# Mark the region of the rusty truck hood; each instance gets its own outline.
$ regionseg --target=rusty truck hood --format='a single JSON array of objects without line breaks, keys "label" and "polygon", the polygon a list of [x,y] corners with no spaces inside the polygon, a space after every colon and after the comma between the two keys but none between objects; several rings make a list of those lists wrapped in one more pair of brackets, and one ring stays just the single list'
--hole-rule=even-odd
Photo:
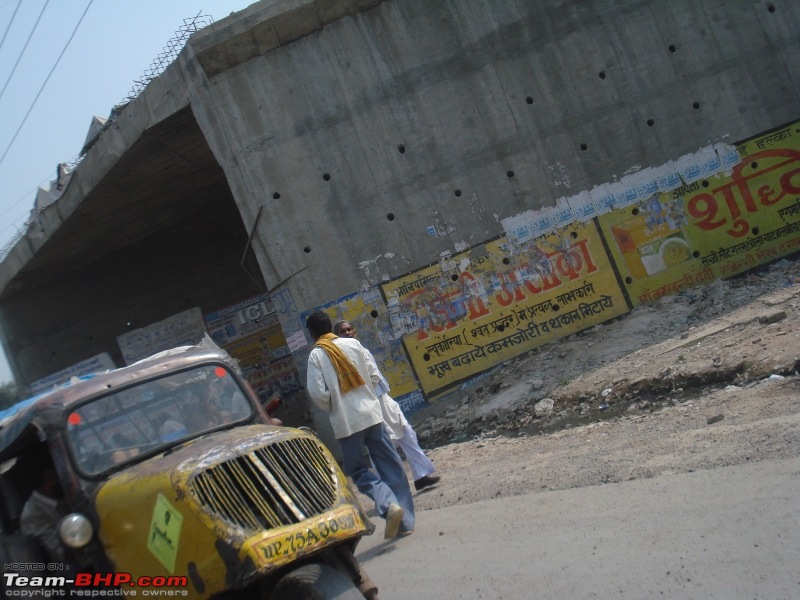
[{"label": "rusty truck hood", "polygon": [[[100,537],[107,554],[117,569],[146,576],[185,574],[196,579],[203,589],[224,589],[228,586],[244,584],[259,573],[268,573],[300,557],[366,534],[372,526],[354,496],[336,462],[318,438],[301,430],[263,425],[248,425],[194,439],[162,454],[153,456],[110,477],[97,491],[96,502]],[[292,547],[283,545],[288,538]]]}]

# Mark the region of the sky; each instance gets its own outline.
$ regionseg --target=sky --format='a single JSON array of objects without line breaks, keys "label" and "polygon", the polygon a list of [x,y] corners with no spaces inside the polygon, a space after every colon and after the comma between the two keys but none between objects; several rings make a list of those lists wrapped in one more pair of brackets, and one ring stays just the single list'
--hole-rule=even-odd
[{"label": "sky", "polygon": [[[79,155],[94,115],[107,119],[113,107],[124,101],[187,19],[203,15],[217,21],[254,3],[249,0],[138,0],[134,2],[119,0],[0,0],[0,176],[0,248],[4,247],[24,225],[33,207],[38,187],[49,188],[59,163],[74,161]],[[0,383],[13,379],[5,357],[0,350]]]}]

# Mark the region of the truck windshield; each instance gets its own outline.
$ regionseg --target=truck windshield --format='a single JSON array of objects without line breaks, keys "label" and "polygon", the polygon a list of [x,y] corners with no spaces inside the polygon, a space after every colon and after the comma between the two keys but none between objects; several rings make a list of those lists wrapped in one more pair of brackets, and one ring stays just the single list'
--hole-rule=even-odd
[{"label": "truck windshield", "polygon": [[207,365],[202,367],[173,374],[126,388],[81,406],[67,415],[68,438],[75,459],[81,470],[90,475],[98,474],[112,467],[135,461],[145,454],[163,450],[211,430],[249,418],[254,410],[231,373],[222,365]]}]

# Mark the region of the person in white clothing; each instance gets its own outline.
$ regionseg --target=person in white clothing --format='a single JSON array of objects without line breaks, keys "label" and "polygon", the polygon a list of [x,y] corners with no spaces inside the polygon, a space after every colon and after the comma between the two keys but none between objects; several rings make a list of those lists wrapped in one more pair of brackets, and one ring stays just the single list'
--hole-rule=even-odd
[{"label": "person in white clothing", "polygon": [[[380,401],[385,424],[392,440],[403,452],[411,469],[415,489],[419,491],[436,484],[441,478],[435,474],[435,468],[432,462],[419,445],[416,433],[405,417],[400,406],[389,394],[389,385],[379,370],[380,380],[375,389]],[[337,336],[356,339],[356,330],[349,321],[341,320],[333,326],[333,333]],[[365,348],[368,355],[377,368],[377,363],[369,350]]]},{"label": "person in white clothing", "polygon": [[378,514],[386,519],[384,538],[389,539],[410,534],[414,531],[415,513],[411,490],[400,457],[383,425],[383,417],[379,401],[373,389],[380,379],[378,369],[361,344],[355,339],[340,338],[333,334],[330,317],[320,311],[314,311],[307,318],[306,325],[315,342],[308,358],[307,391],[314,403],[328,413],[333,432],[342,449],[344,473],[351,478],[360,491],[374,500]]}]

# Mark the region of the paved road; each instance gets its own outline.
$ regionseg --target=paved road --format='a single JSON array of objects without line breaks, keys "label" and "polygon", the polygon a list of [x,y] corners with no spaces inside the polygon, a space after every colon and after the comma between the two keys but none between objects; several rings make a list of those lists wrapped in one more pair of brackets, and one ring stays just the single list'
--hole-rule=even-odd
[{"label": "paved road", "polygon": [[386,543],[382,538],[382,520],[374,534],[360,542],[357,555],[381,589],[380,600],[431,598],[440,599],[574,599],[593,598],[636,599],[769,600],[800,598],[800,457],[641,480],[505,498],[418,513],[416,532],[410,537]]}]

